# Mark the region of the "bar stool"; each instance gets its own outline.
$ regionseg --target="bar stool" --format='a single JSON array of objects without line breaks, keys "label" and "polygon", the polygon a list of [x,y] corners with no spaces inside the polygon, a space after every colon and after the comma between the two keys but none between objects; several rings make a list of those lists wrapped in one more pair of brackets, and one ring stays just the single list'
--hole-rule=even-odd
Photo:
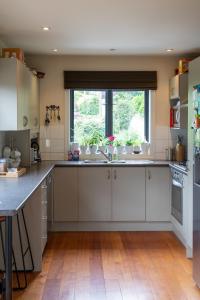
[{"label": "bar stool", "polygon": [[[21,227],[19,217],[19,211],[17,215],[16,214],[17,222],[17,227],[18,231],[20,248],[22,263],[23,268],[22,270],[18,270],[14,250],[12,247],[12,253],[13,261],[14,271],[16,275],[17,283],[17,287],[12,288],[15,290],[21,290],[26,288],[27,286],[27,272],[30,272],[34,270],[34,265],[32,253],[28,233],[24,212],[22,207],[21,211],[22,221],[24,227],[26,240],[27,242],[27,247],[24,251],[23,246],[22,240]],[[2,227],[2,223],[5,222],[5,217],[0,217],[0,236],[2,248],[4,267],[5,269],[5,252],[4,239]],[[26,269],[25,256],[29,253],[31,261],[31,267],[30,269]],[[19,277],[19,272],[23,272],[24,278],[24,285],[21,285]],[[3,290],[3,285],[2,288]]]}]

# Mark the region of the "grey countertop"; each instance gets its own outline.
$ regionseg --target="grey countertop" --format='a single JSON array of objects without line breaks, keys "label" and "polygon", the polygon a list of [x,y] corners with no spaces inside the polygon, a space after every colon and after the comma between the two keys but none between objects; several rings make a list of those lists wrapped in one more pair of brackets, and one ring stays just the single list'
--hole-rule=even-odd
[{"label": "grey countertop", "polygon": [[168,166],[170,162],[166,161],[129,160],[124,163],[111,163],[107,164],[93,163],[84,163],[84,161],[73,162],[67,161],[45,161],[33,166],[27,170],[27,173],[22,176],[18,178],[0,178],[0,216],[11,216],[15,215],[20,208],[22,208],[26,201],[42,182],[55,166],[58,167],[92,167],[96,166],[111,167],[115,167],[144,166]]}]

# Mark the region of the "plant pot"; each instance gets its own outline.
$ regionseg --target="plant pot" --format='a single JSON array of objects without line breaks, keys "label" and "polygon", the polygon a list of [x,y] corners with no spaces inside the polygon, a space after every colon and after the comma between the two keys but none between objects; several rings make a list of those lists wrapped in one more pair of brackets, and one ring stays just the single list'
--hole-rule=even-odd
[{"label": "plant pot", "polygon": [[89,146],[90,154],[96,154],[97,149],[97,145],[91,145]]},{"label": "plant pot", "polygon": [[140,147],[138,146],[134,146],[133,149],[134,154],[139,154],[141,151]]},{"label": "plant pot", "polygon": [[133,152],[133,146],[131,145],[128,146],[127,144],[125,147],[127,155],[128,154],[132,154]]},{"label": "plant pot", "polygon": [[107,148],[108,153],[113,154],[114,153],[114,149],[113,145],[108,145]]},{"label": "plant pot", "polygon": [[121,153],[122,155],[124,151],[124,146],[117,146],[116,148],[117,152],[120,156]]},{"label": "plant pot", "polygon": [[150,143],[144,142],[145,143],[141,143],[141,149],[143,154],[147,154],[150,148]]},{"label": "plant pot", "polygon": [[84,145],[82,145],[80,146],[81,154],[86,154],[88,146]]}]

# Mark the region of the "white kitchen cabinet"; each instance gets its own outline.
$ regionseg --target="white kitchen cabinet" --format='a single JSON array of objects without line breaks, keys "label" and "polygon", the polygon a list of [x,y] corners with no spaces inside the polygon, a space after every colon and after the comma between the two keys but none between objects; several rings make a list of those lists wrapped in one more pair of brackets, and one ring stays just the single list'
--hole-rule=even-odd
[{"label": "white kitchen cabinet", "polygon": [[170,175],[169,168],[167,167],[149,167],[147,168],[146,169],[146,221],[170,221]]},{"label": "white kitchen cabinet", "polygon": [[145,221],[145,167],[118,167],[112,169],[112,221]]},{"label": "white kitchen cabinet", "polygon": [[0,130],[22,130],[30,128],[30,117],[29,113],[30,107],[29,108],[30,102],[31,72],[28,69],[23,63],[18,60],[14,58],[1,58],[0,61]]},{"label": "white kitchen cabinet", "polygon": [[39,93],[39,80],[35,75],[31,74],[30,94],[30,128],[32,133],[38,133],[39,131]]},{"label": "white kitchen cabinet", "polygon": [[188,98],[188,74],[186,73],[182,74],[180,74],[175,76],[170,79],[170,82],[169,87],[170,87],[169,91],[169,95],[171,100],[176,99],[180,99],[181,103],[186,103]]},{"label": "white kitchen cabinet", "polygon": [[77,221],[78,211],[78,169],[75,167],[56,167],[54,171],[53,190],[54,197],[53,214],[53,220],[56,222],[73,221]]},{"label": "white kitchen cabinet", "polygon": [[82,167],[78,169],[79,175],[79,185],[78,190],[79,196],[78,194],[79,202],[79,213],[78,213],[80,221],[111,221],[111,168],[105,167]]}]

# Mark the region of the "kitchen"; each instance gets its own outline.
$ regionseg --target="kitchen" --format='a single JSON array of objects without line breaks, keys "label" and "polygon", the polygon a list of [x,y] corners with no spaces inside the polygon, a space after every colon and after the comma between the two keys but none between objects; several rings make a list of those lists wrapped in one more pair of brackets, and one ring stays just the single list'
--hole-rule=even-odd
[{"label": "kitchen", "polygon": [[[199,72],[199,64],[198,53],[190,52],[184,55],[175,51],[165,52],[165,46],[162,53],[127,53],[116,50],[112,51],[87,53],[73,51],[64,53],[60,50],[52,52],[53,47],[49,44],[47,53],[22,46],[8,35],[2,41],[2,48],[24,48],[26,65],[34,71],[32,80],[38,84],[34,94],[39,103],[39,123],[35,122],[35,130],[15,130],[12,116],[8,122],[12,129],[1,128],[1,146],[10,145],[11,141],[21,153],[21,166],[26,167],[26,173],[18,178],[1,178],[0,184],[2,195],[6,195],[5,200],[2,199],[1,216],[6,216],[5,211],[9,211],[9,217],[19,211],[19,218],[22,218],[20,208],[24,210],[30,245],[35,271],[40,271],[44,282],[39,286],[40,274],[34,283],[31,273],[27,273],[27,288],[22,291],[13,292],[14,299],[91,299],[108,299],[114,297],[121,299],[175,299],[198,299],[200,295],[192,277],[192,223],[193,151],[193,132],[191,128],[193,112],[192,100],[193,87],[199,83],[194,74]],[[77,86],[65,88],[63,71],[83,71],[88,73],[93,71],[110,72],[126,71],[133,72],[148,72],[155,71],[157,75],[156,83],[149,93],[149,138],[147,142],[149,149],[143,154],[124,153],[119,155],[113,154],[113,163],[107,163],[105,157],[99,153],[91,154],[80,154],[80,161],[68,162],[68,152],[73,145],[70,122],[72,118],[70,89],[76,92]],[[188,119],[188,128],[170,128],[170,109],[174,100],[169,95],[169,82],[174,76],[180,60],[184,57],[193,59],[189,64],[189,72],[184,74],[189,76]],[[184,176],[184,199],[183,226],[178,225],[171,215],[171,175],[168,162],[172,160],[170,149],[176,145],[178,134],[183,138],[188,169],[180,173]],[[162,279],[163,273],[156,278],[145,253],[142,248],[156,249],[162,251],[162,247],[167,249],[167,242],[173,249],[174,257],[181,257],[188,272],[187,276],[183,271],[183,281],[189,283],[184,285],[173,268],[174,280],[177,284],[176,292],[173,286],[161,292]],[[109,271],[123,272],[115,266],[126,256],[126,250],[132,270],[138,274],[138,284],[142,285],[141,290],[135,285],[135,281],[128,278],[129,270],[121,277],[118,273],[111,275]],[[53,38],[54,26],[45,32],[40,28],[38,34],[48,43]],[[18,234],[18,225],[13,227],[13,246],[17,261],[20,247],[15,239]],[[99,288],[99,295],[93,291],[99,286],[95,281],[95,266],[103,281]],[[8,110],[13,117],[14,109],[8,109],[8,101],[2,104],[1,110],[6,117]],[[136,271],[138,255],[137,246],[145,258],[140,260],[141,268]],[[88,270],[88,255],[94,257],[93,271]],[[65,287],[61,287],[57,275],[68,279]],[[15,75],[8,72],[8,67],[4,67],[4,78],[10,78]],[[48,268],[48,259],[54,244],[54,256]],[[47,106],[55,110],[48,110],[49,125],[45,125]],[[41,159],[42,161],[32,165],[29,172],[28,162]],[[100,257],[106,258],[103,263],[105,274],[101,272]],[[28,252],[27,269],[31,269],[31,256]],[[10,286],[11,280],[10,275],[5,277],[6,287]],[[66,261],[61,262],[62,249],[66,251]],[[30,153],[31,145],[37,148],[39,143],[39,151]],[[56,267],[53,259],[60,264],[62,275]],[[11,292],[6,289],[6,299],[11,299]],[[7,60],[12,62],[16,59],[2,58],[5,64]],[[112,253],[117,255],[116,262],[111,259]],[[151,252],[154,268],[156,263],[153,252]],[[83,264],[83,268],[77,268],[77,261]],[[166,252],[160,252],[162,257],[168,258]],[[11,243],[6,239],[7,246],[11,251]],[[12,268],[9,260],[6,264],[8,269]],[[37,43],[31,42],[31,48],[35,47]],[[25,241],[27,236],[23,231],[22,236]],[[128,249],[128,242],[131,246],[135,251]],[[7,221],[7,232],[11,224]],[[20,284],[24,282],[20,273]],[[76,279],[69,277],[76,273]],[[2,127],[7,123],[0,121]],[[128,268],[126,264],[119,268]],[[124,254],[119,252],[124,247]],[[146,269],[146,276],[141,272]],[[163,263],[162,259],[157,258],[159,262]],[[4,82],[2,74],[0,82]],[[49,231],[47,235],[47,222]],[[123,247],[120,240],[124,241]],[[43,231],[41,239],[41,227]]]}]

